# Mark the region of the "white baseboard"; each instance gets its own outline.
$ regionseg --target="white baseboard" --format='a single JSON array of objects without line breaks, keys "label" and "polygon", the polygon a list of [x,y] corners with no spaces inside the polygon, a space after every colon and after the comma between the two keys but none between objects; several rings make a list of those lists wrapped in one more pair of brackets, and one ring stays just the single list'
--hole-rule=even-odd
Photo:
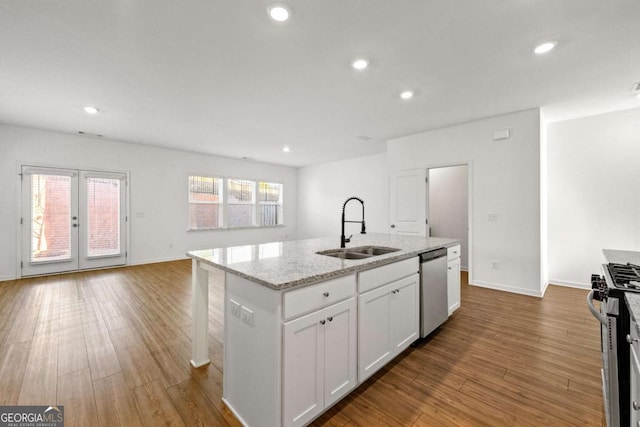
[{"label": "white baseboard", "polygon": [[14,274],[13,276],[9,275],[10,276],[0,276],[0,282],[5,281],[15,280],[16,278],[16,276]]},{"label": "white baseboard", "polygon": [[182,260],[189,259],[185,256],[181,257],[177,257],[163,258],[147,260],[139,260],[133,261],[128,265],[139,265],[150,264],[166,262]]},{"label": "white baseboard", "polygon": [[531,296],[542,298],[544,294],[544,291],[538,291],[527,289],[510,286],[506,285],[493,283],[480,281],[474,281],[474,283],[470,283],[470,285],[492,289],[502,291]]},{"label": "white baseboard", "polygon": [[582,289],[591,289],[591,285],[586,283],[567,281],[552,279],[554,280],[549,280],[549,284]]}]

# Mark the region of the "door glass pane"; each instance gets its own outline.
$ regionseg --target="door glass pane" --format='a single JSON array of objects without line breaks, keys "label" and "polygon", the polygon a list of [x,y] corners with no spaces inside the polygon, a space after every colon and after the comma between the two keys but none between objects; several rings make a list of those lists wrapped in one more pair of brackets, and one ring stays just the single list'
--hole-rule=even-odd
[{"label": "door glass pane", "polygon": [[71,258],[71,177],[54,175],[37,174],[31,176],[31,251],[30,262],[36,262],[57,261]]},{"label": "door glass pane", "polygon": [[87,225],[88,251],[87,256],[92,257],[99,256],[116,255],[120,255],[120,188],[121,182],[119,179],[97,178],[87,178]]}]

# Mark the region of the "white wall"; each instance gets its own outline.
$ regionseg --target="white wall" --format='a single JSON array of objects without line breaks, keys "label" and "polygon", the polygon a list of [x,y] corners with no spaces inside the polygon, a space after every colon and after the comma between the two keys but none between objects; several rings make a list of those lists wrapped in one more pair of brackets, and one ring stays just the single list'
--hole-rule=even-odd
[{"label": "white wall", "polygon": [[603,261],[602,248],[640,251],[640,109],[628,110],[551,124],[548,129],[549,263],[549,281],[553,283],[589,287],[590,274],[600,272],[600,265]]},{"label": "white wall", "polygon": [[[17,167],[20,162],[35,164],[78,168],[126,171],[130,171],[130,218],[131,238],[130,263],[135,264],[182,258],[188,250],[239,244],[256,243],[296,237],[296,169],[294,168],[152,147],[4,125],[0,125],[0,176],[3,184],[0,188],[0,218],[2,242],[0,249],[0,281],[16,277],[18,224],[17,217],[17,188],[18,184]],[[284,183],[284,227],[253,229],[187,232],[188,218],[187,176],[191,174],[210,174]]]},{"label": "white wall", "polygon": [[[471,162],[472,186],[472,258],[470,267],[473,284],[538,296],[542,295],[545,284],[541,276],[540,151],[540,112],[535,109],[490,118],[395,139],[388,142],[387,158],[390,171]],[[512,134],[508,140],[493,141],[493,131],[510,128]],[[488,213],[498,213],[498,221],[488,221]],[[499,270],[492,269],[493,260],[499,261]]]},{"label": "white wall", "polygon": [[[336,236],[336,244],[340,243],[341,210],[346,199],[352,196],[360,197],[365,203],[365,216],[367,232],[389,232],[389,184],[386,153],[298,168],[298,238],[306,238],[324,236]],[[346,211],[347,219],[361,220],[361,205],[356,202],[350,202]],[[360,229],[358,224],[346,224],[346,236],[359,233]]]},{"label": "white wall", "polygon": [[468,269],[468,180],[467,165],[453,166],[429,169],[428,199],[429,219],[432,236],[452,238],[461,240],[461,266],[464,270]]}]

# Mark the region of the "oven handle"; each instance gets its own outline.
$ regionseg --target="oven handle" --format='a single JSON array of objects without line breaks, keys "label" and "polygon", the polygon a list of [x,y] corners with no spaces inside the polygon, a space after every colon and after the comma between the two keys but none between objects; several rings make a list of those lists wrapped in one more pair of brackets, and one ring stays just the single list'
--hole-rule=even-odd
[{"label": "oven handle", "polygon": [[601,313],[597,310],[593,304],[594,294],[595,294],[595,290],[591,290],[587,296],[587,299],[588,307],[594,317],[600,321],[602,325],[608,326],[607,325],[606,316]]}]

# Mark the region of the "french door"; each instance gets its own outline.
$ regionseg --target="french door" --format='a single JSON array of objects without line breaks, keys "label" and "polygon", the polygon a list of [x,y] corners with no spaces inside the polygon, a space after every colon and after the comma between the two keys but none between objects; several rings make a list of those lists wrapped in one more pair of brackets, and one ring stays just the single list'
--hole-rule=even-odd
[{"label": "french door", "polygon": [[22,249],[21,276],[27,276],[121,265],[126,264],[125,224],[126,174],[26,166],[22,166]]}]

